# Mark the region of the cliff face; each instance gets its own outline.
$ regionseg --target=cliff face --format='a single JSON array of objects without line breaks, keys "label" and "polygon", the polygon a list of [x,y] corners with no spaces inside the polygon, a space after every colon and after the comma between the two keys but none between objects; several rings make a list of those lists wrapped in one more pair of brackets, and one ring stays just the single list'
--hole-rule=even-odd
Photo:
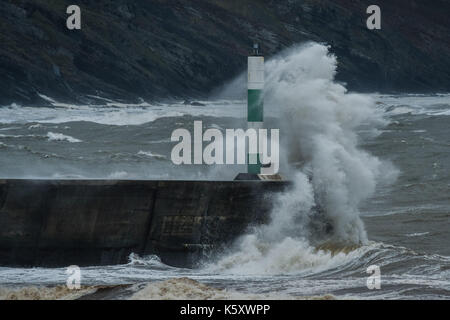
[{"label": "cliff face", "polygon": [[[61,100],[86,102],[88,94],[129,100],[139,97],[153,99],[203,95],[245,69],[246,56],[253,41],[259,42],[265,55],[270,56],[293,44],[311,40],[329,43],[339,59],[338,79],[347,83],[350,89],[368,91],[450,91],[450,29],[448,16],[450,4],[444,0],[432,1],[376,0],[382,11],[382,29],[374,31],[366,29],[366,8],[372,1],[358,0],[119,0],[112,1],[64,0],[1,0],[0,8],[0,105],[12,103],[39,103],[38,92]],[[66,27],[66,7],[72,4],[80,5],[82,13],[82,29],[70,31]]]}]

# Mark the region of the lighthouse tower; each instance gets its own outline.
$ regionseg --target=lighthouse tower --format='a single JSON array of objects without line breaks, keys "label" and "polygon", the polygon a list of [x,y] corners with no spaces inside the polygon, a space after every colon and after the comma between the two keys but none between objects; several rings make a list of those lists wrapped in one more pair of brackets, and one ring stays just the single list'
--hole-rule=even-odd
[{"label": "lighthouse tower", "polygon": [[[247,112],[247,117],[248,127],[257,130],[263,127],[263,117],[264,95],[264,57],[259,52],[259,46],[255,43],[253,46],[253,52],[248,58],[248,89]],[[260,154],[252,154],[248,153],[247,162],[248,160],[247,172],[250,174],[261,174],[261,169]]]},{"label": "lighthouse tower", "polygon": [[[260,53],[258,44],[254,44],[252,53],[248,58],[248,84],[247,113],[247,124],[248,128],[252,128],[257,131],[263,128],[264,90],[264,58]],[[250,148],[247,148],[247,173],[239,173],[234,180],[282,180],[282,177],[278,174],[270,174],[264,173],[264,167],[261,162],[261,155],[259,149],[256,154],[249,152]]]}]

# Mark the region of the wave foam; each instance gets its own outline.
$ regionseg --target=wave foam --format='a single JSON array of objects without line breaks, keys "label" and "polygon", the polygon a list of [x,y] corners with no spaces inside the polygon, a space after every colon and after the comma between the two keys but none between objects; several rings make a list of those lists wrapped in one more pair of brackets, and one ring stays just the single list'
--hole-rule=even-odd
[{"label": "wave foam", "polygon": [[59,133],[48,132],[47,135],[48,140],[51,141],[66,141],[72,143],[78,143],[83,141],[73,137]]},{"label": "wave foam", "polygon": [[166,156],[160,154],[149,152],[151,151],[144,151],[140,150],[137,154],[139,155],[143,155],[149,157],[159,159],[166,159]]},{"label": "wave foam", "polygon": [[87,294],[93,293],[98,289],[95,287],[83,287],[78,290],[71,290],[66,286],[45,287],[41,286],[29,286],[31,287],[14,288],[0,287],[0,300],[73,300],[81,297]]}]

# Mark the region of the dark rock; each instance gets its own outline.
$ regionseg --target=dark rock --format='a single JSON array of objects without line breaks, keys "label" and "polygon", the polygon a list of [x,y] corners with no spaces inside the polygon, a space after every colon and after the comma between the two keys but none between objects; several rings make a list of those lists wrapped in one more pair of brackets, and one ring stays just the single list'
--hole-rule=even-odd
[{"label": "dark rock", "polygon": [[205,104],[195,101],[193,101],[185,100],[183,104],[185,105],[198,106],[205,106]]},{"label": "dark rock", "polygon": [[191,102],[190,105],[195,106],[205,106],[205,104],[199,102],[193,101],[195,102]]},{"label": "dark rock", "polygon": [[193,0],[159,1],[155,0],[77,1],[82,11],[82,30],[70,30],[66,28],[66,9],[73,1],[21,0],[3,0],[0,9],[0,106],[14,102],[29,104],[41,102],[38,92],[59,100],[80,102],[85,95],[96,95],[125,100],[191,97],[201,97],[245,70],[247,55],[255,39],[260,43],[262,52],[268,57],[291,45],[310,40],[328,43],[339,60],[337,80],[346,82],[349,89],[364,91],[450,91],[450,29],[448,15],[450,3],[444,0],[427,1],[387,0],[376,1],[382,10],[382,30],[371,31],[366,28],[366,8],[373,2],[366,0],[241,0],[237,1]]}]

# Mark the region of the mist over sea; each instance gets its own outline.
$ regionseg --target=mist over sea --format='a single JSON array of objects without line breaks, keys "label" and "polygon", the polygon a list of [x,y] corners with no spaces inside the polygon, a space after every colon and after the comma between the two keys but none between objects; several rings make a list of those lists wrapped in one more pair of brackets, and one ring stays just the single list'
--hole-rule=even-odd
[{"label": "mist over sea", "polygon": [[[0,299],[40,298],[169,299],[261,299],[345,298],[368,299],[449,299],[450,292],[450,94],[421,95],[417,94],[391,95],[348,93],[344,85],[334,81],[337,62],[325,46],[313,43],[290,49],[266,62],[265,123],[267,127],[280,129],[280,174],[286,179],[294,181],[294,188],[275,200],[269,224],[250,230],[219,256],[205,258],[197,269],[181,269],[165,265],[156,256],[140,257],[131,254],[129,264],[114,266],[94,266],[82,268],[82,291],[70,291],[65,287],[67,276],[65,268],[0,268]],[[98,105],[74,105],[59,103],[51,97],[42,96],[48,103],[42,106],[10,105],[0,107],[0,178],[105,179],[152,179],[229,180],[245,170],[244,166],[175,165],[170,161],[172,131],[177,128],[192,130],[194,120],[203,120],[204,129],[246,128],[245,75],[238,77],[207,100],[192,105],[183,101],[128,104],[97,97]],[[317,247],[314,232],[308,227],[316,203],[324,207],[328,219],[333,222],[334,232],[330,239],[321,239],[324,245]],[[372,265],[380,266],[381,273],[381,290],[368,290],[366,268]]]}]

